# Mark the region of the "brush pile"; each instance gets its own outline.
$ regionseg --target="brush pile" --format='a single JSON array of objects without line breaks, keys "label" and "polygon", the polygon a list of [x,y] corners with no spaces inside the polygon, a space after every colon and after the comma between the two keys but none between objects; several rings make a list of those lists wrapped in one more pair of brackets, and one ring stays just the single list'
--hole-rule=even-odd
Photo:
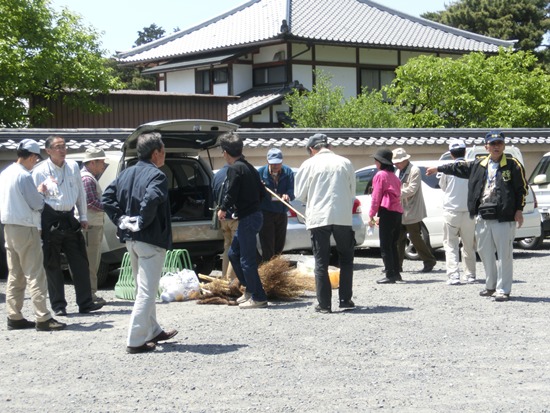
[{"label": "brush pile", "polygon": [[[289,261],[278,256],[268,262],[261,265],[258,270],[265,292],[269,300],[291,300],[300,297],[307,291],[315,291],[315,282],[313,277],[304,275],[292,268]],[[236,305],[235,299],[242,295],[243,291],[238,285],[236,281],[230,283],[229,281],[199,274],[199,278],[202,282],[201,283],[202,298],[198,299],[198,304],[219,304]]]}]

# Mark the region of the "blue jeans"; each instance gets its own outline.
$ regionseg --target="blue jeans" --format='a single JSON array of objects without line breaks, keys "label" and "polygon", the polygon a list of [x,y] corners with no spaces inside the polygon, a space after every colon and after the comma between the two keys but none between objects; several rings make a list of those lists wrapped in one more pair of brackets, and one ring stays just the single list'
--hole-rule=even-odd
[{"label": "blue jeans", "polygon": [[239,217],[239,224],[230,248],[228,252],[228,256],[237,277],[241,285],[245,286],[247,291],[252,294],[252,299],[256,301],[266,301],[267,297],[262,285],[258,272],[256,240],[257,235],[261,228],[263,223],[263,216],[261,211],[257,211],[243,218]]},{"label": "blue jeans", "polygon": [[330,243],[330,238],[332,234],[336,243],[336,248],[339,259],[340,270],[339,299],[341,302],[350,300],[352,296],[354,250],[355,244],[354,232],[351,226],[335,225],[329,225],[310,229],[311,234],[312,248],[315,261],[314,275],[316,284],[317,298],[320,306],[324,308],[331,308],[332,289],[328,273],[331,248]]}]

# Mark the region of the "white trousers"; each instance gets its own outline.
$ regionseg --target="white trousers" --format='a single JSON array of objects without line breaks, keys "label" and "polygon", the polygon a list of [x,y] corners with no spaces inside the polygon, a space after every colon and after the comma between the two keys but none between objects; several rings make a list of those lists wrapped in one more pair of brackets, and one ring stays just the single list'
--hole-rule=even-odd
[{"label": "white trousers", "polygon": [[462,266],[465,278],[476,277],[475,231],[475,220],[471,218],[468,211],[457,212],[445,210],[443,215],[444,221],[444,234],[443,243],[446,259],[446,271],[449,278],[454,277],[459,278],[460,274],[459,265],[460,259],[459,248],[462,239]]},{"label": "white trousers", "polygon": [[485,220],[476,216],[476,237],[478,252],[482,261],[486,275],[486,289],[493,290],[506,294],[510,294],[513,280],[513,243],[515,236],[516,222],[499,222],[496,220]]},{"label": "white trousers", "polygon": [[93,299],[97,293],[98,285],[97,274],[101,257],[101,244],[103,236],[103,226],[89,226],[87,230],[83,231],[86,244],[86,250],[89,262],[90,281]]},{"label": "white trousers", "polygon": [[127,346],[136,347],[144,344],[159,334],[162,330],[156,319],[156,297],[158,290],[164,262],[166,254],[166,250],[157,246],[137,241],[127,241],[126,246],[130,256],[132,271],[136,287],[136,297],[131,316],[127,342]]}]

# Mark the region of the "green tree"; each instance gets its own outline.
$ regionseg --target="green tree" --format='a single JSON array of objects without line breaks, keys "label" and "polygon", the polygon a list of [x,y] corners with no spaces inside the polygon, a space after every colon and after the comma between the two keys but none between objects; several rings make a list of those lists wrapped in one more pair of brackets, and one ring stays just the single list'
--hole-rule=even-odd
[{"label": "green tree", "polygon": [[[76,106],[93,113],[98,113],[106,111],[105,107],[95,102],[94,97],[99,94],[107,93],[111,90],[120,88],[121,84],[103,57],[99,45],[99,35],[95,30],[82,24],[80,18],[65,9],[60,13],[56,13],[49,5],[48,0],[0,0],[0,101],[0,125],[4,127],[18,127],[27,125],[51,115],[44,107],[32,107],[27,110],[27,102],[33,95],[53,99],[63,96],[66,104]],[[67,95],[62,93],[68,90],[75,92]]]},{"label": "green tree", "polygon": [[550,76],[539,67],[536,57],[530,52],[502,50],[495,56],[487,56],[481,53],[473,53],[457,59],[423,56],[413,59],[396,70],[396,78],[385,91],[394,104],[409,113],[410,127],[476,127],[484,128],[495,127],[550,127]]},{"label": "green tree", "polygon": [[542,44],[544,35],[550,28],[550,20],[547,16],[550,12],[550,3],[546,0],[459,0],[450,3],[444,11],[424,13],[422,17],[454,27],[480,34],[506,40],[518,40],[517,48],[521,50],[534,50]]},{"label": "green tree", "polygon": [[331,77],[323,71],[317,70],[315,73],[316,81],[311,91],[301,91],[295,88],[293,93],[287,96],[286,101],[290,108],[288,115],[293,121],[286,126],[298,127],[345,128],[369,128],[392,127],[402,127],[407,124],[406,117],[408,116],[384,101],[382,92],[378,91],[369,92],[365,90],[360,96],[345,99],[342,88],[331,84]]},{"label": "green tree", "polygon": [[165,31],[162,27],[158,26],[154,23],[149,26],[143,28],[143,31],[138,31],[138,38],[135,42],[134,46],[138,46],[149,43],[155,40],[159,39],[163,37],[165,33]]}]

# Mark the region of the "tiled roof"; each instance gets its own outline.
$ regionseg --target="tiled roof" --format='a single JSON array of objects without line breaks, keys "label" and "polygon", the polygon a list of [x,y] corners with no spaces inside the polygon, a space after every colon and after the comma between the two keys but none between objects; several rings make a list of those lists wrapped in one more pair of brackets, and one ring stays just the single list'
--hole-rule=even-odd
[{"label": "tiled roof", "polygon": [[[369,147],[390,146],[397,146],[410,147],[425,145],[437,147],[446,146],[449,138],[454,137],[463,138],[467,146],[484,144],[484,136],[488,129],[329,129],[271,129],[241,128],[238,133],[243,137],[245,146],[250,148],[265,147],[282,147],[286,148],[305,147],[308,138],[315,133],[325,133],[329,138],[329,142],[335,147],[365,146]],[[104,150],[119,150],[124,140],[134,130],[130,129],[102,129],[70,130],[26,129],[0,129],[0,153],[15,150],[18,143],[25,138],[31,138],[37,140],[43,149],[46,137],[54,133],[65,137],[70,152],[84,151],[87,147],[92,146],[100,147]],[[507,145],[550,145],[550,129],[504,129]]]},{"label": "tiled roof", "polygon": [[408,15],[368,0],[252,0],[220,16],[214,18],[199,25],[170,35],[158,40],[117,55],[119,61],[124,63],[145,62],[196,54],[276,41],[284,38],[343,44],[350,44],[375,47],[401,48],[458,52],[469,52],[473,51],[496,52],[499,46],[510,47],[514,42],[491,38],[464,31],[427,20]]},{"label": "tiled roof", "polygon": [[291,90],[288,86],[285,87],[256,88],[241,94],[238,100],[228,103],[228,122],[235,122],[243,118],[251,115],[283,99],[286,94]]}]

